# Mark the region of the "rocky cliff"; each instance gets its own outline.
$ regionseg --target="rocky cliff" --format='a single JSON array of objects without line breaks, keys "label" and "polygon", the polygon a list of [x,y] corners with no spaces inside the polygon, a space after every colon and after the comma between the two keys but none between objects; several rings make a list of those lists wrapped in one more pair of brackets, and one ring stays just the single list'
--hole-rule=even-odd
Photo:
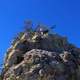
[{"label": "rocky cliff", "polygon": [[79,67],[80,63],[80,49],[75,46],[72,44],[68,42],[66,37],[63,37],[57,34],[51,33],[49,33],[49,30],[45,28],[39,27],[38,29],[34,31],[30,30],[24,31],[26,32],[21,32],[17,38],[13,41],[11,47],[7,50],[7,54],[5,59],[4,68],[2,72],[2,76],[3,80],[80,80],[80,71]]}]

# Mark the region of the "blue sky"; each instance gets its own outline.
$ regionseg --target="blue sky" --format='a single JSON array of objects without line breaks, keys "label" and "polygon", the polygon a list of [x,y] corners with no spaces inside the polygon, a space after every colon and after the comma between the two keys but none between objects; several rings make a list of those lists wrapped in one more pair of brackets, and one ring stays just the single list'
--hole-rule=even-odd
[{"label": "blue sky", "polygon": [[34,22],[32,23],[43,23],[48,25],[51,26],[55,24],[56,24],[56,28],[55,31],[60,34],[64,36],[67,36],[69,41],[72,43],[73,43],[77,46],[80,47],[80,0],[0,0],[0,36],[1,34],[0,39],[0,63],[4,62],[3,61],[3,59],[5,52],[10,45],[10,42],[12,39],[16,34],[16,32],[20,31],[22,28],[24,24],[24,20],[29,19],[30,19]]}]

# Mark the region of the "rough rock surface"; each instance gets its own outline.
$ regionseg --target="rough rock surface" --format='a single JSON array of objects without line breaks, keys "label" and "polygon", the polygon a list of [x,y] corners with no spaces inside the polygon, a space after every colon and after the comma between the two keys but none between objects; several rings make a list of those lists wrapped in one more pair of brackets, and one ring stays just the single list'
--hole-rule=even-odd
[{"label": "rough rock surface", "polygon": [[[75,47],[74,45],[69,43],[65,37],[60,36],[56,34],[48,34],[46,35],[41,32],[41,33],[34,32],[33,36],[28,34],[28,37],[26,34],[28,33],[23,33],[25,34],[17,41],[8,49],[7,54],[4,65],[4,70],[3,68],[2,74],[3,80],[80,80],[80,49]],[[30,34],[32,34],[31,32]]]},{"label": "rough rock surface", "polygon": [[[33,49],[30,51],[25,53],[23,61],[20,61],[22,62],[16,65],[14,65],[8,69],[9,70],[5,73],[4,78],[3,80],[69,80],[67,79],[68,77],[70,72],[68,72],[70,71],[66,72],[68,70],[64,70],[67,69],[64,63],[65,62],[65,63],[67,62],[63,61],[62,60],[58,54],[60,53],[53,52],[49,52],[44,50],[37,49]],[[74,76],[76,75],[75,72],[77,69],[74,63],[75,62],[70,62],[72,63],[70,67],[72,67],[73,74]],[[64,54],[66,53],[68,52],[64,52]],[[72,61],[71,59],[69,62]],[[76,80],[75,78],[74,80]]]}]

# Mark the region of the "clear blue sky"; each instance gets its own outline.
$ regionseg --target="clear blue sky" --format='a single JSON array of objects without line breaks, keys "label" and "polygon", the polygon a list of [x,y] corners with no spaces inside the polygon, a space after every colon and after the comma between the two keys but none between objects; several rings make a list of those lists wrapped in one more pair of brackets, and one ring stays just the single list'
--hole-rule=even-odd
[{"label": "clear blue sky", "polygon": [[10,45],[10,41],[11,41],[13,37],[16,33],[17,32],[21,30],[25,19],[30,19],[34,22],[32,23],[36,23],[40,22],[48,25],[51,26],[54,24],[56,24],[56,28],[55,31],[60,34],[68,37],[68,40],[73,43],[77,46],[80,47],[80,0],[0,0],[0,36],[1,34],[0,39],[0,63],[2,63],[4,55],[4,54],[6,50]]}]

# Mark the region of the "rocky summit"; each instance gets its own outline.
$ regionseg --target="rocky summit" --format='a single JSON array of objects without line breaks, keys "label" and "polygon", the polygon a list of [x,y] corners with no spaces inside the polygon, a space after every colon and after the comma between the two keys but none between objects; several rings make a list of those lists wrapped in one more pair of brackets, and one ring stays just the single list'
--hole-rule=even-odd
[{"label": "rocky summit", "polygon": [[54,33],[50,33],[49,29],[48,29],[42,25],[38,25],[38,27],[34,30],[31,29],[33,28],[27,27],[29,28],[24,31],[19,33],[17,37],[11,42],[11,47],[7,50],[6,55],[4,66],[3,70],[2,71],[1,76],[2,80],[80,80],[80,48],[78,48],[74,45],[68,42],[67,38]]}]

